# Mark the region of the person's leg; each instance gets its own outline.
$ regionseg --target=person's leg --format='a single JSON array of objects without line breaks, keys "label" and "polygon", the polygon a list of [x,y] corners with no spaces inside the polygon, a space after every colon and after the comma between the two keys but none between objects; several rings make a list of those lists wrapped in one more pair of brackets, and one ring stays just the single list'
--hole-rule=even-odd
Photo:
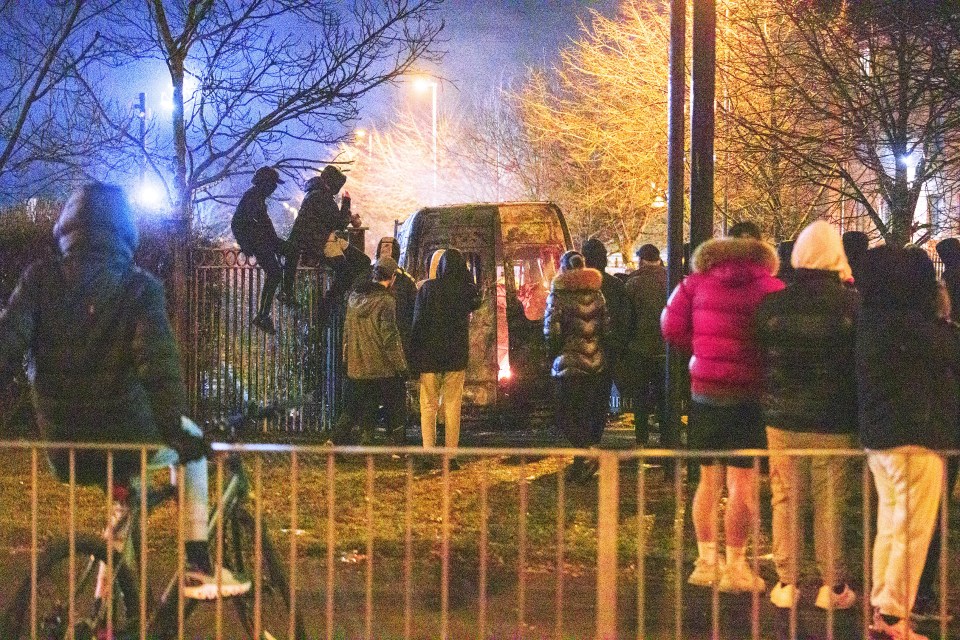
[{"label": "person's leg", "polygon": [[282,292],[287,300],[293,300],[295,291],[296,279],[300,258],[300,250],[296,243],[290,242],[287,246],[284,254],[285,258],[282,283]]},{"label": "person's leg", "polygon": [[716,557],[716,542],[718,537],[717,522],[718,507],[722,489],[725,467],[718,464],[701,464],[700,469],[700,480],[694,495],[692,506],[692,517],[697,539],[698,546],[704,543],[713,545],[713,554],[705,554],[703,548],[700,549],[700,557],[705,559],[712,563]]},{"label": "person's leg", "polygon": [[[918,587],[917,598],[917,608],[921,607],[939,609],[936,603],[935,591],[940,579],[940,561],[942,541],[942,534],[938,517],[930,544]],[[953,457],[946,460],[946,482],[948,501],[952,490],[956,483],[960,466],[960,458]]]},{"label": "person's leg", "polygon": [[649,402],[651,379],[652,373],[649,366],[649,359],[628,352],[627,372],[625,376],[628,380],[625,391],[621,389],[622,395],[625,394],[632,399],[634,420],[635,440],[638,447],[645,448],[649,441]]},{"label": "person's leg", "polygon": [[655,413],[660,435],[660,448],[678,448],[680,443],[679,434],[675,433],[675,429],[666,424],[667,406],[667,396],[665,390],[665,361],[663,357],[650,359],[651,365],[650,385],[651,407]]},{"label": "person's leg", "polygon": [[801,475],[801,461],[795,457],[772,454],[774,450],[795,448],[791,432],[771,427],[767,427],[768,447],[771,451],[770,462],[770,479],[772,498],[772,549],[779,582],[785,585],[797,585],[797,571],[800,559],[797,547],[804,539],[804,520],[800,512],[800,505],[805,504],[805,491],[806,485]]},{"label": "person's leg", "polygon": [[896,497],[893,479],[888,469],[893,454],[877,451],[868,453],[867,460],[874,482],[877,494],[877,510],[876,531],[873,548],[872,561],[872,587],[870,596],[872,607],[879,608],[881,603],[887,599],[887,588],[886,579],[893,541],[896,534],[893,516],[896,505]]},{"label": "person's leg", "polygon": [[920,561],[926,557],[936,518],[940,490],[944,475],[943,459],[926,449],[912,448],[902,453],[894,454],[892,464],[887,465],[892,477],[895,505],[892,519],[894,528],[884,582],[885,590],[880,594],[878,606],[882,615],[906,618],[913,606],[919,582],[921,570],[917,568]]},{"label": "person's leg", "polygon": [[262,318],[269,317],[272,313],[272,308],[275,295],[278,288],[281,282],[283,272],[276,254],[271,251],[264,251],[256,254],[257,264],[265,271],[265,279],[261,292],[260,301],[258,307],[258,316]]},{"label": "person's leg", "polygon": [[422,438],[423,447],[430,448],[436,446],[436,433],[439,391],[438,386],[437,373],[420,373],[420,395],[419,399],[420,409],[420,418]]},{"label": "person's leg", "polygon": [[444,410],[445,424],[445,446],[449,448],[456,448],[459,442],[462,408],[462,399],[465,380],[465,371],[456,371],[442,373],[441,393]]},{"label": "person's leg", "polygon": [[386,422],[388,441],[394,445],[404,445],[406,441],[406,434],[404,429],[406,389],[404,379],[399,377],[382,379],[380,387],[381,391],[380,395],[386,412]]},{"label": "person's leg", "polygon": [[374,444],[374,435],[377,413],[382,400],[380,378],[371,380],[357,380],[358,395],[357,402],[359,410],[358,422],[361,445],[368,446]]},{"label": "person's leg", "polygon": [[[849,579],[843,540],[843,521],[850,493],[850,459],[843,456],[824,456],[811,459],[811,473],[814,520],[814,541],[816,560],[823,584],[831,588],[842,587]],[[853,435],[809,434],[818,441],[818,448],[831,449],[848,449],[854,446]]]}]

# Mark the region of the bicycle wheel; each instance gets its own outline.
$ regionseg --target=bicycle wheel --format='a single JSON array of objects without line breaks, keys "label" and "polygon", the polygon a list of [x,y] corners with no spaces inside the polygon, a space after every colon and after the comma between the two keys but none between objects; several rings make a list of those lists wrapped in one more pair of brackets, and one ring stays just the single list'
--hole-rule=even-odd
[{"label": "bicycle wheel", "polygon": [[[54,542],[39,555],[37,578],[37,637],[41,640],[65,640],[69,634],[69,560],[70,548],[67,539]],[[76,640],[90,640],[104,635],[107,627],[107,608],[96,592],[99,572],[106,567],[107,550],[105,542],[99,538],[77,535],[75,542],[74,578],[75,582],[74,611],[74,632]],[[114,552],[113,613],[114,637],[119,637],[136,629],[139,608],[136,582],[119,552]],[[31,638],[31,582],[29,574],[17,590],[0,624],[4,640],[18,640]]]},{"label": "bicycle wheel", "polygon": [[[260,612],[261,626],[261,637],[255,639],[272,638],[289,638],[289,583],[286,571],[264,525],[261,530],[262,552],[261,566],[259,570],[262,579]],[[256,573],[255,550],[255,524],[253,516],[243,508],[237,508],[230,515],[224,526],[224,565],[236,574],[248,576],[253,581]],[[253,638],[255,610],[254,588],[247,596],[231,599],[248,637]],[[306,640],[307,636],[302,617],[298,611],[295,617],[295,640]]]}]

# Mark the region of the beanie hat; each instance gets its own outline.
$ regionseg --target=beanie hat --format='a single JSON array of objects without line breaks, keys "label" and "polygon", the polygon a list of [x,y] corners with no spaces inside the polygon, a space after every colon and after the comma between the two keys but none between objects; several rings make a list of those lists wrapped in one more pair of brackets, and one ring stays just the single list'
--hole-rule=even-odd
[{"label": "beanie hat", "polygon": [[104,250],[122,255],[130,260],[138,245],[138,233],[131,207],[123,189],[116,185],[95,182],[83,186],[74,191],[65,205],[53,230],[53,234],[62,253],[66,254],[76,250]]},{"label": "beanie hat", "polygon": [[271,167],[260,167],[254,173],[251,181],[254,185],[261,184],[283,184],[286,182],[281,179],[278,171]]},{"label": "beanie hat", "polygon": [[960,241],[956,238],[947,238],[937,243],[936,250],[938,255],[945,266],[952,267],[960,265]]},{"label": "beanie hat", "polygon": [[748,221],[741,221],[731,226],[728,231],[727,236],[737,238],[752,238],[756,240],[762,240],[762,235],[760,229],[755,223]]},{"label": "beanie hat", "polygon": [[607,251],[603,243],[598,238],[590,238],[583,244],[581,252],[587,266],[601,271],[605,269],[607,265]]},{"label": "beanie hat", "polygon": [[853,277],[843,246],[840,234],[834,226],[824,220],[817,220],[810,224],[800,233],[795,241],[791,257],[791,265],[796,269],[810,269],[832,271],[837,272],[841,280],[848,281]]},{"label": "beanie hat", "polygon": [[324,168],[319,176],[331,194],[337,194],[347,181],[346,177],[335,165],[329,165]]},{"label": "beanie hat", "polygon": [[397,271],[399,267],[397,262],[391,256],[383,256],[376,261],[373,268],[373,279],[377,281],[385,281],[392,277]]},{"label": "beanie hat", "polygon": [[646,262],[659,262],[661,258],[659,249],[654,244],[645,244],[638,249],[636,253],[638,260]]},{"label": "beanie hat", "polygon": [[576,251],[567,251],[560,257],[560,263],[561,271],[567,271],[579,269],[582,269],[586,266],[584,256],[580,253]]}]

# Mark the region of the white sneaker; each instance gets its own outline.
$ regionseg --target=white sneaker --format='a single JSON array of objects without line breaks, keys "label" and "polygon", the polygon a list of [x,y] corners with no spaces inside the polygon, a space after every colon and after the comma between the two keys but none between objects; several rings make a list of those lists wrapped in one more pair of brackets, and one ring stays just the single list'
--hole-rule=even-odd
[{"label": "white sneaker", "polygon": [[816,607],[825,610],[832,608],[836,610],[843,610],[851,608],[856,603],[857,599],[856,593],[845,584],[842,593],[836,593],[830,585],[822,585],[818,591],[815,603]]},{"label": "white sneaker", "polygon": [[752,569],[745,561],[728,564],[722,575],[719,585],[719,591],[729,593],[733,593],[754,592],[761,593],[766,590],[766,584]]},{"label": "white sneaker", "polygon": [[793,584],[785,584],[778,581],[771,591],[770,596],[771,603],[778,608],[787,609],[793,608],[797,604],[800,594],[799,589]]},{"label": "white sneaker", "polygon": [[[186,598],[198,600],[212,600],[217,598],[218,594],[217,577],[215,573],[209,574],[194,568],[188,568],[186,572],[184,594]],[[230,571],[226,568],[221,569],[219,596],[226,598],[243,595],[251,589],[251,581],[244,579],[239,579]]]},{"label": "white sneaker", "polygon": [[871,638],[876,638],[884,640],[930,640],[928,636],[923,635],[913,630],[912,626],[907,619],[902,619],[895,624],[891,625],[885,622],[879,614],[879,611],[875,611],[874,619],[869,628],[871,634]]},{"label": "white sneaker", "polygon": [[719,557],[717,563],[709,563],[702,558],[698,558],[695,563],[694,569],[687,581],[689,585],[704,587],[710,587],[718,583],[726,568],[725,561]]}]

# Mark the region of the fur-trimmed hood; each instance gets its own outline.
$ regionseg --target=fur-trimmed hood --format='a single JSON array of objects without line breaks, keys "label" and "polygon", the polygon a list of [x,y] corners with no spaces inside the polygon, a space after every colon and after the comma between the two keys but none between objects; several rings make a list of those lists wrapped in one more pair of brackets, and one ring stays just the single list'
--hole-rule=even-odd
[{"label": "fur-trimmed hood", "polygon": [[590,268],[565,270],[557,274],[552,283],[552,289],[557,290],[600,290],[603,282],[603,277],[600,271]]},{"label": "fur-trimmed hood", "polygon": [[727,237],[708,240],[699,246],[693,254],[692,265],[694,273],[702,273],[711,272],[722,280],[750,280],[758,271],[771,275],[776,275],[779,269],[780,262],[775,249],[772,245],[752,238],[734,238]]}]

